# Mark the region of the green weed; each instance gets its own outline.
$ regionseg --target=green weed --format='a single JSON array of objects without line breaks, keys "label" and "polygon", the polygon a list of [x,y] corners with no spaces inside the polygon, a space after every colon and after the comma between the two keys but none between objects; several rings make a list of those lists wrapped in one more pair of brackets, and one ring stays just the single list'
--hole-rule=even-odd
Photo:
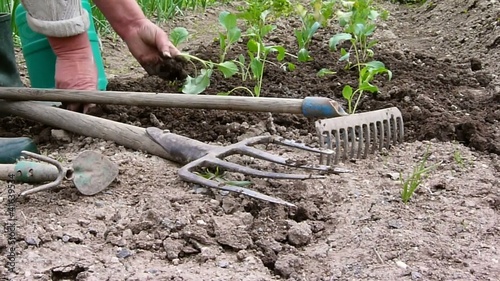
[{"label": "green weed", "polygon": [[400,177],[402,186],[402,190],[401,195],[402,200],[405,204],[409,202],[417,188],[418,188],[427,174],[441,164],[441,162],[428,167],[426,166],[428,158],[430,155],[429,150],[430,146],[429,146],[422,159],[418,165],[414,168],[412,173],[405,180],[400,172]]},{"label": "green weed", "polygon": [[196,172],[194,173],[198,175],[209,180],[213,180],[223,184],[241,187],[246,187],[252,184],[252,182],[248,181],[238,181],[230,180],[226,179],[226,177],[225,172],[221,171],[218,166],[214,169],[204,168],[202,172]]}]

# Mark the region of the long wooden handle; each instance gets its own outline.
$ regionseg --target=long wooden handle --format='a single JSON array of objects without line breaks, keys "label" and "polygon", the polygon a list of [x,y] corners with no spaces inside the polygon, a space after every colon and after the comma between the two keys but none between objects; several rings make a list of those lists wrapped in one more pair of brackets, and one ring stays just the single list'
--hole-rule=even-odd
[{"label": "long wooden handle", "polygon": [[211,109],[251,112],[263,112],[296,114],[303,115],[307,117],[321,117],[328,118],[346,115],[339,103],[328,98],[322,97],[308,97],[304,99],[279,98],[261,97],[257,98],[253,97],[231,96],[197,95],[166,93],[136,92],[108,91],[96,91],[24,88],[0,87],[0,99],[15,101],[50,101],[70,103],[83,103],[106,104],[161,107],[174,108]]},{"label": "long wooden handle", "polygon": [[134,150],[145,151],[151,154],[173,161],[172,157],[158,144],[148,136],[146,129],[139,127],[109,120],[89,115],[74,112],[33,102],[12,102],[0,100],[0,113],[5,113],[14,115],[40,122],[53,127],[59,128],[85,136],[104,139],[105,140],[113,141],[118,144]]},{"label": "long wooden handle", "polygon": [[300,114],[302,113],[302,99],[262,98],[234,96],[195,95],[166,93],[136,92],[108,91],[93,91],[46,89],[24,88],[9,88],[5,87],[0,89],[0,99],[22,101],[52,101],[72,103],[85,103],[148,106],[177,108],[214,109],[242,111],[273,112]]}]

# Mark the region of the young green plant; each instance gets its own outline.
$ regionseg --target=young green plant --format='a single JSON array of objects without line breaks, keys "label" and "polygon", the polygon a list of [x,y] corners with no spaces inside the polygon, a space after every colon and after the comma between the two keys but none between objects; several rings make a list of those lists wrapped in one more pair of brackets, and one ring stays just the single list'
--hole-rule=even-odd
[{"label": "young green plant", "polygon": [[314,35],[318,30],[319,28],[323,28],[327,26],[333,12],[334,1],[315,0],[311,2],[312,8],[312,12],[309,12],[302,4],[297,4],[295,10],[301,22],[301,27],[295,30],[295,35],[299,49],[297,57],[299,62],[305,62],[313,60],[308,49],[310,43]]},{"label": "young green plant", "polygon": [[258,22],[250,21],[247,23],[254,23],[254,25],[250,26],[246,32],[245,36],[248,37],[247,46],[247,54],[249,58],[248,63],[243,55],[240,55],[235,63],[239,65],[243,81],[248,77],[250,77],[256,81],[253,91],[245,87],[237,87],[226,93],[229,94],[235,90],[242,89],[247,91],[253,95],[251,96],[259,97],[261,93],[264,73],[266,63],[271,63],[268,59],[269,55],[273,53],[277,53],[276,60],[281,63],[285,57],[286,51],[283,46],[275,45],[266,45],[264,39],[269,33],[276,29],[276,25],[266,23],[266,19],[270,12],[268,9],[260,14]]},{"label": "young green plant", "polygon": [[[329,43],[330,49],[337,51],[339,45],[345,41],[350,42],[350,49],[341,48],[340,51],[341,56],[339,61],[346,61],[346,68],[356,67],[358,74],[358,84],[355,91],[350,85],[345,85],[342,92],[343,96],[348,101],[348,112],[354,114],[361,98],[364,92],[376,93],[380,90],[372,82],[376,75],[386,73],[390,81],[392,78],[392,72],[385,67],[384,63],[372,59],[374,55],[372,48],[377,44],[377,40],[369,40],[376,28],[376,21],[381,14],[373,8],[371,0],[356,0],[354,1],[341,1],[343,8],[348,10],[338,10],[337,15],[340,26],[344,28],[344,32],[337,34],[330,38]],[[351,61],[351,56],[354,56],[354,66]]]},{"label": "young green plant", "polygon": [[404,180],[401,173],[400,176],[402,186],[401,197],[402,200],[405,204],[409,202],[417,188],[420,186],[424,178],[430,171],[434,169],[442,163],[440,162],[435,164],[431,166],[426,166],[428,159],[430,155],[429,150],[429,146],[422,159],[418,165],[413,169],[413,173]]}]

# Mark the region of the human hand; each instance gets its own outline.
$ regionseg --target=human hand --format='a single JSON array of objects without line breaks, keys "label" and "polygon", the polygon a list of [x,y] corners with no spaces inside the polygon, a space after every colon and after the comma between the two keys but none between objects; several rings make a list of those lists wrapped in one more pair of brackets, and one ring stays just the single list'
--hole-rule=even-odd
[{"label": "human hand", "polygon": [[[55,85],[57,89],[90,90],[97,90],[98,75],[89,39],[86,32],[72,37],[47,37],[50,44],[57,58],[56,62],[55,77]],[[64,104],[63,102],[63,107],[69,110],[83,113],[87,113],[96,104],[80,104],[76,103]]]},{"label": "human hand", "polygon": [[185,61],[180,55],[180,51],[172,44],[167,35],[162,29],[147,19],[141,19],[131,25],[127,33],[122,36],[132,54],[149,75],[155,75],[168,80],[179,79],[183,79],[187,77],[184,69]]}]

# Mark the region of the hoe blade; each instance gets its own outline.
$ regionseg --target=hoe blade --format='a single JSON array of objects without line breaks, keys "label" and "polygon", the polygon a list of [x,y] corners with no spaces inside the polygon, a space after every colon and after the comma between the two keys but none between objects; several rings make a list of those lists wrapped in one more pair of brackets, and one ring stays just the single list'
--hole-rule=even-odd
[{"label": "hoe blade", "polygon": [[315,124],[321,146],[333,150],[333,154],[320,156],[320,164],[327,165],[335,165],[339,163],[353,159],[364,159],[370,154],[380,151],[384,148],[388,149],[393,145],[403,142],[404,134],[403,118],[399,109],[395,107],[391,108],[339,117],[318,120]]}]

